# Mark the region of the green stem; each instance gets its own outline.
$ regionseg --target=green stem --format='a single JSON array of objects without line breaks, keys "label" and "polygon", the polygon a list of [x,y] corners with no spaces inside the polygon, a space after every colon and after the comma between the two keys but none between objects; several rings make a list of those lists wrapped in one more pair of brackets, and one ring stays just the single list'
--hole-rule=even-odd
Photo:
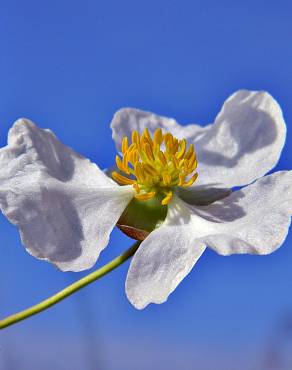
[{"label": "green stem", "polygon": [[70,285],[56,294],[45,300],[27,309],[7,317],[0,321],[0,329],[3,329],[27,318],[43,311],[54,305],[86,286],[100,278],[113,270],[119,266],[135,254],[141,242],[137,241],[135,244],[126,251],[105,265],[81,279]]}]

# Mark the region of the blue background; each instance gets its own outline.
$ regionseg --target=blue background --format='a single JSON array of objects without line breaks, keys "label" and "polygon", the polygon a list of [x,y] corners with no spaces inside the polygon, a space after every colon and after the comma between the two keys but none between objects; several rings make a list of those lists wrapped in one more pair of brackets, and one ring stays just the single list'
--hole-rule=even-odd
[{"label": "blue background", "polygon": [[[52,129],[62,141],[104,168],[112,164],[115,154],[109,124],[115,111],[124,106],[133,106],[176,118],[180,122],[205,124],[213,121],[223,102],[231,93],[241,88],[267,90],[280,102],[288,127],[287,142],[277,169],[292,169],[292,21],[292,6],[290,1],[195,1],[175,0],[121,1],[67,0],[44,2],[33,0],[0,0],[0,145],[5,146],[7,131],[15,119],[25,116],[35,121],[38,125]],[[124,282],[128,264],[45,313],[0,332],[0,368],[4,370],[52,369],[57,370],[142,370],[146,369],[221,370],[288,370],[292,368],[292,252],[292,232],[282,247],[275,253],[267,257],[244,256],[221,257],[208,250],[191,273],[171,296],[166,304],[149,307],[143,311],[137,311],[127,301],[124,291]],[[4,316],[27,307],[58,291],[84,274],[62,273],[49,264],[37,260],[28,255],[20,243],[16,228],[1,215],[0,222],[0,315]],[[131,241],[116,230],[97,265],[102,265],[127,247]]]}]

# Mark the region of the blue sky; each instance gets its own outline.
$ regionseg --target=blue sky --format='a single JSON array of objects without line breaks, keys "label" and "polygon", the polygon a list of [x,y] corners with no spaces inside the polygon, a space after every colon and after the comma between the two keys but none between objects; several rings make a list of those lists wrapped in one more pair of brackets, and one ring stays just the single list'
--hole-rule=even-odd
[{"label": "blue sky", "polygon": [[[108,124],[116,110],[125,106],[132,106],[175,118],[180,122],[206,124],[213,121],[223,102],[231,93],[241,88],[267,90],[278,100],[283,110],[288,129],[286,145],[276,170],[292,169],[292,43],[292,6],[290,1],[267,2],[263,1],[175,1],[171,0],[125,1],[66,0],[41,3],[34,0],[11,0],[0,4],[0,145],[5,146],[8,129],[17,118],[25,116],[35,121],[38,125],[52,129],[62,141],[104,168],[112,164],[116,153]],[[221,257],[210,251],[206,252],[195,268],[165,304],[137,311],[128,303],[123,289],[128,264],[51,310],[0,333],[0,367],[6,370],[47,369],[65,370],[70,369],[101,370],[162,369],[205,370],[214,369],[214,358],[218,370],[240,369],[244,359],[244,370],[268,369],[265,364],[266,353],[271,346],[284,358],[292,336],[285,328],[292,311],[292,232],[278,252],[266,257],[244,256]],[[0,220],[1,245],[0,250],[0,315],[4,316],[33,304],[57,291],[85,274],[61,273],[52,266],[29,256],[21,246],[16,228],[1,215]],[[101,255],[99,266],[126,249],[130,241],[118,231],[114,231],[108,249]],[[284,362],[274,369],[286,369]]]}]

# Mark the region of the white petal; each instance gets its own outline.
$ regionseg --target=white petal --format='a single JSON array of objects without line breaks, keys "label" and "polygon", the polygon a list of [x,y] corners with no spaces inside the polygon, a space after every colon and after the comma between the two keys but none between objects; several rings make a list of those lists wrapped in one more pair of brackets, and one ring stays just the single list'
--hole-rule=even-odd
[{"label": "white petal", "polygon": [[116,112],[111,122],[112,136],[115,142],[117,150],[121,149],[122,137],[127,136],[130,140],[132,131],[136,130],[141,134],[146,127],[149,131],[152,135],[156,128],[161,128],[163,131],[172,133],[175,136],[180,139],[186,138],[192,141],[204,128],[194,124],[186,126],[181,126],[173,119],[157,115],[153,113],[131,108],[123,108]]},{"label": "white petal", "polygon": [[0,150],[0,165],[2,170],[0,176],[0,207],[8,219],[19,227],[22,241],[29,253],[38,258],[48,260],[64,271],[78,271],[92,267],[101,251],[107,244],[110,232],[133,195],[133,189],[129,187],[120,187],[108,178],[96,165],[92,163],[61,143],[51,131],[40,129],[28,120],[18,120],[9,133],[8,146]]},{"label": "white petal", "polygon": [[19,176],[28,165],[30,172],[41,174],[43,172],[47,175],[59,181],[79,185],[90,186],[112,186],[116,184],[93,163],[88,160],[60,142],[51,130],[45,129],[41,129],[29,120],[25,119],[20,119],[15,122],[8,135],[8,146],[0,150],[1,171],[0,176],[1,185],[5,179],[15,175]]},{"label": "white petal", "polygon": [[195,234],[200,233],[202,238],[207,245],[215,250],[220,254],[225,255],[236,253],[270,254],[281,246],[287,235],[291,220],[292,210],[292,171],[278,172],[260,179],[253,184],[233,193],[228,197],[209,206],[193,208],[194,216],[202,219],[197,222],[197,228],[193,230]]},{"label": "white petal", "polygon": [[169,295],[190,271],[205,250],[205,245],[201,240],[196,240],[196,236],[193,232],[194,225],[190,211],[186,208],[182,209],[172,202],[169,207],[167,217],[162,226],[151,233],[142,243],[134,256],[129,269],[126,284],[126,292],[130,301],[136,308],[141,309],[151,303],[161,303],[167,300]]},{"label": "white petal", "polygon": [[129,299],[136,308],[143,308],[150,303],[162,303],[189,272],[203,252],[206,244],[219,253],[225,255],[236,253],[268,254],[280,247],[288,232],[292,211],[292,171],[286,172],[279,172],[261,179],[241,190],[234,192],[228,197],[207,206],[191,206],[176,197],[169,207],[169,211],[166,220],[161,227],[152,232],[140,246],[133,258],[128,274],[126,285],[126,291]]},{"label": "white petal", "polygon": [[175,120],[150,113],[128,108],[118,111],[115,115],[111,124],[114,139],[119,150],[123,136],[130,136],[132,130],[142,131],[147,126],[152,133],[158,126],[168,131],[180,139],[184,138],[195,145],[199,164],[198,168],[199,178],[195,185],[209,185],[226,188],[248,184],[264,175],[274,167],[278,160],[285,141],[286,133],[286,127],[279,104],[267,92],[262,92],[241,90],[229,97],[224,104],[213,125],[202,127],[195,125],[180,126]]},{"label": "white petal", "polygon": [[216,118],[215,123],[207,128],[205,135],[195,140],[195,145],[199,164],[198,168],[199,178],[197,184],[217,184],[223,187],[231,187],[244,185],[248,184],[264,175],[274,167],[278,161],[285,141],[286,133],[286,127],[281,110],[277,102],[267,92],[255,92],[242,90],[237,92],[227,99],[223,106],[221,111]]},{"label": "white petal", "polygon": [[226,255],[237,253],[268,254],[274,251],[281,246],[286,237],[291,220],[292,208],[292,171],[283,171],[261,178],[254,183],[240,190],[234,192],[229,196],[210,205],[206,206],[192,206],[185,203],[181,200],[176,201],[182,211],[186,208],[190,211],[194,226],[192,232],[197,238],[221,254]]},{"label": "white petal", "polygon": [[179,198],[183,200],[188,204],[200,206],[201,205],[207,205],[224,198],[230,195],[232,191],[231,189],[222,188],[218,188],[210,186],[204,185],[203,186],[197,185],[199,186],[194,186],[183,188],[185,187],[178,187],[175,191]]}]

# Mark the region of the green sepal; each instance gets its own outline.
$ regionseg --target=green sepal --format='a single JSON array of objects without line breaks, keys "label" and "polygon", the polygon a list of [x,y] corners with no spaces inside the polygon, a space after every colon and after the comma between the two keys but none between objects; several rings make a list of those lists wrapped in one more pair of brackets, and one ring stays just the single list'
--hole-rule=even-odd
[{"label": "green sepal", "polygon": [[165,220],[167,213],[167,206],[161,205],[161,202],[165,195],[157,194],[154,198],[147,200],[140,200],[133,198],[121,216],[117,224],[118,227],[127,235],[134,239],[139,240],[144,240],[149,233],[158,227]]}]

